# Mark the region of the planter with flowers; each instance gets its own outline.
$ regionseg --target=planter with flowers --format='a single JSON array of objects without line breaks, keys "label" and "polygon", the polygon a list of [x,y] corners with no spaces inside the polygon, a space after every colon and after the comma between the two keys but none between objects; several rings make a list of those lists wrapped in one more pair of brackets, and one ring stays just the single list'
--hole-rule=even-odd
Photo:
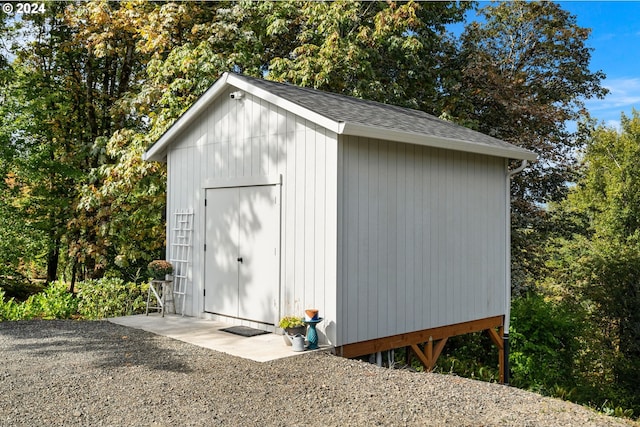
[{"label": "planter with flowers", "polygon": [[292,346],[292,337],[299,334],[304,336],[306,333],[306,326],[302,317],[292,316],[286,316],[281,319],[279,323],[279,327],[285,331],[284,338],[285,342],[288,346]]},{"label": "planter with flowers", "polygon": [[171,263],[165,260],[152,260],[148,265],[148,273],[156,280],[170,280],[170,277],[173,271],[173,267]]}]

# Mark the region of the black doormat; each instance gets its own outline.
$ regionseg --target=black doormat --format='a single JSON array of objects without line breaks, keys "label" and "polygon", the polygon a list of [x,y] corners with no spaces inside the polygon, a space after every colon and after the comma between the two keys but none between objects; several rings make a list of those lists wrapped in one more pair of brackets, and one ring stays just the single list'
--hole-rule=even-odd
[{"label": "black doormat", "polygon": [[270,332],[249,327],[245,326],[234,326],[230,327],[221,329],[219,330],[222,331],[246,337],[251,337],[270,333]]}]

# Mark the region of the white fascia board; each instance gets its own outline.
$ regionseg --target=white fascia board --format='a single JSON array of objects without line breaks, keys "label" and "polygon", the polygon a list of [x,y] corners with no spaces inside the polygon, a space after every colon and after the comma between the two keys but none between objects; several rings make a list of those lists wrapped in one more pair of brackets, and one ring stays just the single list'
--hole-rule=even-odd
[{"label": "white fascia board", "polygon": [[148,161],[165,161],[166,155],[166,149],[173,139],[183,131],[203,110],[207,108],[211,101],[217,97],[224,89],[228,77],[228,73],[224,73],[191,107],[180,116],[172,126],[168,128],[166,132],[143,154],[143,160]]},{"label": "white fascia board", "polygon": [[229,85],[264,100],[336,133],[339,133],[340,123],[312,111],[255,86],[231,73],[225,72],[212,87],[207,90],[147,151],[143,155],[143,161],[166,161],[166,148],[180,132],[190,125],[193,120]]},{"label": "white fascia board", "polygon": [[432,136],[373,127],[350,123],[341,123],[339,134],[372,138],[401,142],[432,147],[487,155],[512,159],[533,161],[537,160],[537,155],[531,151],[517,147],[509,148],[495,146],[491,146],[486,144],[469,142],[456,139]]},{"label": "white fascia board", "polygon": [[253,85],[249,82],[242,79],[233,74],[229,74],[227,78],[227,83],[239,89],[279,107],[314,123],[338,134],[340,123],[326,117],[290,101],[280,97]]}]

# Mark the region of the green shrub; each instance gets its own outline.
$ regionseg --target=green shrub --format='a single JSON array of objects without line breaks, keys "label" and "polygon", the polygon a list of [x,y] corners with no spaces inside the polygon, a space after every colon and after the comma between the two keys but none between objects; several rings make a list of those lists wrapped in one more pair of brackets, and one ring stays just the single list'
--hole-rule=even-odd
[{"label": "green shrub", "polygon": [[78,302],[68,291],[66,283],[60,281],[50,283],[42,292],[30,296],[26,301],[20,303],[16,302],[14,298],[4,301],[4,291],[1,292],[2,300],[0,311],[0,320],[24,320],[36,318],[45,319],[63,319],[72,317],[77,311]]},{"label": "green shrub", "polygon": [[39,313],[36,317],[47,319],[66,319],[77,313],[78,303],[77,299],[69,292],[67,284],[61,281],[53,282],[42,292],[32,296],[28,300],[33,299],[35,308]]},{"label": "green shrub", "polygon": [[623,408],[619,406],[615,406],[607,401],[599,408],[600,412],[601,412],[607,415],[622,418],[632,418],[634,413],[633,409],[627,408]]},{"label": "green shrub", "polygon": [[497,357],[494,366],[486,366],[476,360],[465,358],[459,358],[449,355],[441,356],[441,357],[433,371],[437,372],[453,374],[464,377],[487,382],[497,382],[499,378],[499,373],[497,359]]},{"label": "green shrub", "polygon": [[22,306],[21,304],[17,303],[13,297],[5,301],[5,291],[0,287],[0,321],[13,320],[19,320],[20,316],[21,316]]},{"label": "green shrub", "polygon": [[514,300],[512,304],[510,336],[510,352],[511,384],[517,387],[537,391],[547,395],[566,394],[573,389],[578,381],[576,374],[576,361],[581,351],[581,343],[579,338],[583,333],[583,320],[578,312],[566,303],[546,301],[543,296],[534,294]]},{"label": "green shrub", "polygon": [[98,319],[143,313],[146,306],[146,297],[148,288],[148,284],[139,285],[131,282],[125,283],[122,279],[116,278],[101,278],[103,279],[83,281],[77,284],[79,304],[78,305],[78,314],[83,317],[89,319]]},{"label": "green shrub", "polygon": [[45,319],[63,319],[75,317],[82,317],[88,319],[95,319],[143,313],[146,306],[146,299],[148,284],[126,283],[122,280],[117,278],[104,278],[82,282],[76,285],[78,292],[76,296],[68,292],[68,285],[62,281],[52,282],[42,292],[32,295],[23,302],[19,302],[13,297],[5,301],[5,292],[0,287],[0,321],[12,320]]}]

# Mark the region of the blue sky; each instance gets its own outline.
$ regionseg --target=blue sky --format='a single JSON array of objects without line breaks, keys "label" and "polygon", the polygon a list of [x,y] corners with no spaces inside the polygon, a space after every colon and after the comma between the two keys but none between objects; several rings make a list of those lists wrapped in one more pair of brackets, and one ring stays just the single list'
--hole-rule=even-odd
[{"label": "blue sky", "polygon": [[[589,100],[585,103],[592,117],[609,126],[618,127],[622,111],[630,117],[633,108],[640,110],[640,1],[558,1],[562,8],[576,17],[578,25],[593,30],[587,44],[592,49],[591,71],[602,70],[607,76],[602,84],[611,91],[604,100]],[[482,1],[480,7],[489,3]]]},{"label": "blue sky", "polygon": [[640,1],[566,1],[559,3],[563,9],[576,16],[578,25],[593,29],[587,45],[593,48],[591,66],[591,70],[601,70],[607,75],[604,85],[611,91],[604,100],[591,100],[587,102],[587,107],[592,116],[610,126],[618,126],[621,112],[630,116],[633,108],[640,110]]}]

